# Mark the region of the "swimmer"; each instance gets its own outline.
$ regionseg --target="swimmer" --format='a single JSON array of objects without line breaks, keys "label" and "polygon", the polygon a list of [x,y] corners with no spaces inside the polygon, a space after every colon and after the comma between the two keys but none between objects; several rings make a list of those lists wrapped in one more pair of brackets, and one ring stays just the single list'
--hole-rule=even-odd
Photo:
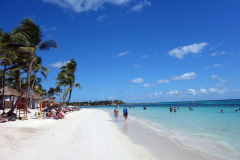
[{"label": "swimmer", "polygon": [[221,109],[221,113],[224,113],[223,109]]},{"label": "swimmer", "polygon": [[235,111],[238,112],[238,110]]},{"label": "swimmer", "polygon": [[180,109],[179,105],[178,108],[179,109]]},{"label": "swimmer", "polygon": [[173,109],[170,105],[170,111],[171,113]]},{"label": "swimmer", "polygon": [[174,108],[174,112],[177,112],[177,108],[175,106]]}]

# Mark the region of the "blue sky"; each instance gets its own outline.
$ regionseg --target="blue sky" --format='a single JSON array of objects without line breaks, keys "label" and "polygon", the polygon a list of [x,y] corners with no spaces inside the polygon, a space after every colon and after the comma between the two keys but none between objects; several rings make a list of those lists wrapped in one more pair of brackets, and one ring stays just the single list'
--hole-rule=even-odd
[{"label": "blue sky", "polygon": [[25,17],[30,18],[44,30],[45,39],[56,39],[59,50],[52,49],[46,52],[37,51],[37,55],[43,57],[43,65],[51,70],[47,82],[42,82],[43,88],[55,87],[55,79],[60,71],[59,67],[71,58],[75,59],[78,65],[76,73],[76,82],[80,82],[82,90],[74,89],[71,101],[103,100],[107,99],[111,100],[120,99],[126,102],[156,102],[202,100],[231,99],[239,98],[240,92],[239,76],[240,40],[240,11],[240,1],[236,0],[229,1],[225,0],[198,0],[192,1],[184,0],[68,0],[13,0],[2,2],[0,11],[1,27],[6,31],[10,31]]}]

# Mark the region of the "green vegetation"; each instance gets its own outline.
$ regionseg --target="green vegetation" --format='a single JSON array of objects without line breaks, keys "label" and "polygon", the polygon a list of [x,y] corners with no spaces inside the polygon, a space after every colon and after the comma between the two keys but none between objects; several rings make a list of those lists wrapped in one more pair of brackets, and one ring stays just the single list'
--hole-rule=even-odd
[{"label": "green vegetation", "polygon": [[[41,86],[42,78],[38,77],[40,72],[46,81],[47,77],[50,70],[42,65],[42,59],[35,54],[40,50],[47,51],[53,48],[57,49],[58,48],[57,44],[55,40],[51,40],[43,41],[44,36],[41,28],[30,19],[26,18],[16,27],[14,27],[11,33],[5,32],[0,27],[0,66],[3,66],[3,69],[0,69],[0,79],[1,77],[0,85],[3,90],[1,94],[4,95],[4,85],[8,85],[18,91],[20,90],[21,94],[11,110],[12,113],[25,93],[31,93],[29,102],[28,100],[29,107],[31,107],[32,95],[33,91],[34,91],[43,97],[52,97],[55,95],[59,96],[61,100],[69,102],[70,101],[73,87],[77,87],[81,89],[80,83],[75,83],[75,72],[77,68],[77,64],[73,58],[66,65],[62,67],[60,72],[56,80],[56,88],[52,87],[47,91]],[[3,104],[2,102],[0,108],[3,108]],[[22,74],[26,75],[26,77],[22,77]],[[3,101],[3,95],[1,100]],[[64,89],[60,88],[63,87]]]},{"label": "green vegetation", "polygon": [[110,100],[112,101],[108,100],[100,101],[97,100],[93,102],[92,103],[90,99],[89,101],[83,102],[73,102],[67,103],[67,105],[76,106],[89,106],[104,105],[117,105],[126,104],[121,100],[112,100],[114,101]]}]

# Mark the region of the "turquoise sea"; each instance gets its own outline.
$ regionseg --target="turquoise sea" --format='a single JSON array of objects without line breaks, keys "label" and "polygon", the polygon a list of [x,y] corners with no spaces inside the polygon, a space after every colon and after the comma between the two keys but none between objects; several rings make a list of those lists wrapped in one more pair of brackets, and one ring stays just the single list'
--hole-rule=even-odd
[{"label": "turquoise sea", "polygon": [[[141,104],[135,104],[127,105],[129,113],[129,118],[134,121],[136,121],[147,127],[152,129],[166,136],[187,146],[192,147],[206,153],[228,159],[240,159],[240,99],[236,100],[229,100],[207,101],[200,101],[178,102],[163,103]],[[115,106],[104,106],[102,107],[94,107],[96,108],[103,109],[111,112],[112,114]],[[181,107],[175,112],[170,112],[169,109],[170,106],[175,107]],[[220,113],[221,109],[223,109],[225,113]],[[147,108],[145,111],[142,106],[146,106]],[[120,109],[123,109],[124,106],[120,105]],[[189,107],[193,108],[193,110],[189,110]],[[130,110],[129,106],[133,106]]]}]

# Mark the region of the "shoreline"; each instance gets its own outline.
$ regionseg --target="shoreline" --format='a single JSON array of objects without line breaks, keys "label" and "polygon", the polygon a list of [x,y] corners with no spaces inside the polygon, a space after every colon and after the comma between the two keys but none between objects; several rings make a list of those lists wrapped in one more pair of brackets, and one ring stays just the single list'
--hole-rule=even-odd
[{"label": "shoreline", "polygon": [[[198,160],[223,160],[223,158],[214,156],[207,153],[202,152],[194,148],[186,146],[181,143],[175,139],[175,140],[171,139],[168,137],[156,131],[145,126],[144,126],[138,122],[133,120],[129,117],[126,123],[124,120],[123,116],[119,115],[119,120],[117,124],[122,133],[123,133],[128,136],[130,140],[134,143],[138,145],[140,145],[150,150],[151,154],[158,159],[181,160],[193,160],[191,159]],[[114,119],[113,118],[113,123],[116,123]],[[105,112],[108,112],[111,116],[111,113],[107,111]]]},{"label": "shoreline", "polygon": [[35,119],[30,119],[25,121],[7,122],[9,123],[0,124],[1,130],[0,136],[1,146],[0,154],[2,159],[40,159],[110,159],[125,159],[127,160],[150,159],[189,160],[207,159],[212,160],[219,159],[188,148],[183,148],[165,137],[162,137],[155,132],[142,126],[141,125],[130,120],[125,123],[123,117],[119,115],[119,121],[117,125],[111,114],[109,112],[97,109],[83,109],[80,111],[67,114],[65,119],[59,120],[47,119],[43,120]]}]

